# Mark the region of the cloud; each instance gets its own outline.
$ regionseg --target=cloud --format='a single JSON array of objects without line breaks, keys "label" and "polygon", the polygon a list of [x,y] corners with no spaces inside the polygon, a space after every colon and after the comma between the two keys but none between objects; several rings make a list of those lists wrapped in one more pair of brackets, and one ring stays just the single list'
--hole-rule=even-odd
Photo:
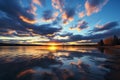
[{"label": "cloud", "polygon": [[63,13],[62,16],[63,23],[66,24],[69,22],[74,20],[75,10],[72,8],[66,8]]},{"label": "cloud", "polygon": [[67,24],[72,21],[74,20],[75,10],[75,8],[72,8],[65,5],[65,1],[63,0],[52,0],[52,5],[54,9],[55,7],[55,9],[60,11],[61,15],[59,16],[62,18],[63,24]]},{"label": "cloud", "polygon": [[85,3],[85,7],[87,14],[87,16],[90,16],[91,14],[99,12],[103,7],[107,4],[108,0],[87,0]]},{"label": "cloud", "polygon": [[0,18],[0,30],[4,30],[2,29],[6,30],[9,29],[16,30],[27,31],[26,28],[21,25],[19,21],[13,19],[7,18]]},{"label": "cloud", "polygon": [[[0,0],[0,9],[2,13],[3,11],[2,16],[4,12],[4,15],[6,15],[5,17],[1,17],[0,20],[0,29],[1,33],[0,35],[8,36],[10,35],[22,37],[23,36],[34,36],[38,34],[38,35],[42,35],[45,36],[49,34],[52,35],[57,32],[58,32],[62,29],[59,25],[57,26],[56,27],[57,23],[56,25],[55,22],[50,24],[37,25],[34,23],[37,23],[37,20],[33,19],[35,18],[35,15],[31,14],[33,13],[27,12],[30,10],[31,6],[30,7],[28,3],[27,9],[26,7],[25,9],[22,5],[24,4],[19,1],[13,0],[12,1],[6,0]],[[51,19],[55,20],[58,14],[55,12],[53,13],[52,11],[51,14],[47,14],[47,12],[45,12],[43,16],[44,19],[47,20],[51,20]],[[36,4],[36,0],[35,1],[33,0],[34,2],[34,4]],[[32,3],[33,3],[32,0],[29,2]],[[38,0],[41,1],[45,1],[43,0]],[[35,10],[37,9],[33,10],[33,11],[37,11]],[[48,12],[50,12],[49,10]],[[35,5],[34,6],[35,8]]]},{"label": "cloud", "polygon": [[78,34],[76,35],[71,34],[73,35],[69,35],[69,38],[65,39],[58,40],[56,41],[65,42],[77,41],[86,40],[90,40],[92,42],[96,42],[100,40],[101,39],[115,35],[119,36],[120,38],[120,28],[117,28],[113,29],[106,31],[102,33],[95,34],[91,34],[86,36]]},{"label": "cloud", "polygon": [[73,7],[67,6],[69,5],[65,3],[65,0],[52,0],[52,4],[53,8],[56,8],[54,9],[59,10],[61,15],[60,16],[62,20],[63,24],[70,24],[68,23],[74,20],[74,17],[76,9]]},{"label": "cloud", "polygon": [[20,25],[22,24],[18,21],[13,19],[7,18],[0,18],[0,33],[1,31],[0,36],[2,35],[3,36],[18,36],[21,35],[19,34],[24,35],[22,34],[27,35],[29,34],[29,31],[28,31],[26,26]]},{"label": "cloud", "polygon": [[64,5],[64,0],[52,0],[52,4],[53,8],[54,8],[60,11],[61,13],[63,11]]},{"label": "cloud", "polygon": [[79,34],[77,35],[75,35],[71,34],[73,35],[63,36],[64,37],[60,36],[61,37],[63,38],[58,38],[60,39],[56,38],[57,39],[53,38],[57,41],[60,42],[69,42],[76,41],[85,40],[84,36]]},{"label": "cloud", "polygon": [[76,42],[79,44],[80,43],[88,43],[92,41],[90,40],[81,40]]},{"label": "cloud", "polygon": [[0,36],[9,36],[9,37],[14,35],[17,34],[15,30],[7,29],[5,30],[0,30],[0,34],[2,34]]},{"label": "cloud", "polygon": [[[109,0],[86,0],[85,5],[86,12],[82,10],[78,15],[78,13],[75,5],[68,6],[71,4],[67,3],[69,2],[65,3],[64,0],[52,0],[52,5],[49,9],[47,8],[43,8],[45,9],[40,8],[40,10],[41,12],[37,11],[39,7],[43,6],[47,3],[46,2],[45,0],[31,0],[27,1],[21,0],[23,1],[9,0],[0,0],[0,16],[1,14],[0,21],[0,36],[11,37],[30,37],[41,36],[45,37],[50,40],[53,40],[62,42],[66,41],[67,42],[71,41],[90,40],[98,39],[102,38],[116,34],[116,35],[120,34],[119,31],[120,29],[116,27],[119,25],[118,22],[110,22],[103,25],[98,25],[91,31],[97,34],[89,34],[88,36],[80,35],[81,33],[77,35],[76,35],[72,33],[68,33],[68,30],[67,33],[59,33],[65,30],[66,31],[65,29],[68,29],[68,27],[63,29],[60,25],[67,24],[72,21],[73,21],[72,24],[75,24],[71,27],[69,28],[72,30],[76,30],[80,31],[85,29],[89,27],[89,24],[85,21],[84,20],[74,21],[72,20],[82,18],[87,14],[88,16],[94,13],[95,13],[99,12],[108,1]],[[76,12],[78,16],[79,14],[79,18],[76,18]],[[52,6],[55,9],[51,9]],[[22,4],[22,1],[24,2]],[[37,14],[38,12],[39,14],[39,15]],[[96,33],[97,32],[99,33]]]},{"label": "cloud", "polygon": [[[45,12],[44,10],[42,17],[42,21],[47,22],[52,22],[56,20],[59,14],[58,12],[54,12],[50,10],[46,10]],[[49,13],[49,14],[48,15],[48,13]]]},{"label": "cloud", "polygon": [[60,26],[54,27],[52,27],[56,25],[46,24],[42,24],[44,25],[34,26],[33,26],[29,29],[32,29],[34,33],[42,35],[46,36],[45,35],[53,34],[60,31],[62,28]]},{"label": "cloud", "polygon": [[21,15],[18,17],[23,21],[30,24],[34,24],[38,21],[36,20],[31,20],[26,17],[25,17]]},{"label": "cloud", "polygon": [[69,42],[70,40],[70,36],[74,35],[73,34],[73,33],[68,32],[64,32],[62,33],[58,33],[53,37],[54,38],[50,40],[61,42]]},{"label": "cloud", "polygon": [[80,31],[89,27],[87,22],[83,20],[79,20],[77,24],[75,26],[71,27],[70,26],[70,30],[76,30]]},{"label": "cloud", "polygon": [[120,34],[120,28],[116,28],[114,29],[108,30],[102,33],[101,33],[90,35],[86,38],[88,39],[100,39],[104,38],[115,35],[119,36]]},{"label": "cloud", "polygon": [[2,35],[7,36],[11,36],[9,35],[16,36],[20,36],[18,37],[27,36],[34,36],[38,34],[39,35],[44,35],[42,36],[50,35],[54,35],[54,33],[58,32],[62,29],[61,26],[58,25],[58,26],[55,24],[50,23],[52,24],[35,25],[26,24],[25,22],[25,25],[22,21],[22,23],[16,20],[7,18],[1,18],[0,21],[0,33],[1,31],[0,37],[1,35],[4,36]]},{"label": "cloud", "polygon": [[[52,18],[54,16],[52,14],[54,13],[50,10],[46,10],[48,11],[44,11],[43,15],[43,19],[48,20]],[[49,14],[48,15],[48,13],[49,13]]]},{"label": "cloud", "polygon": [[74,33],[66,32],[62,34],[57,34],[60,35],[62,37],[74,35],[72,34]]},{"label": "cloud", "polygon": [[46,0],[30,0],[30,1],[29,5],[30,3],[29,8],[27,11],[29,13],[35,15],[33,16],[37,16],[36,12],[38,8],[37,7],[38,4],[41,8],[44,4],[45,6]]},{"label": "cloud", "polygon": [[34,16],[38,15],[36,13],[37,9],[36,5],[33,4],[33,2],[31,2],[30,7],[27,11],[29,13],[34,15]]},{"label": "cloud", "polygon": [[32,69],[27,69],[29,70],[26,70],[22,72],[20,72],[17,76],[17,78],[19,78],[28,74],[32,74],[37,72],[36,71]]},{"label": "cloud", "polygon": [[68,40],[69,38],[69,36],[63,36],[57,35],[56,37],[55,35],[53,39],[56,41],[62,41],[63,43],[63,40]]},{"label": "cloud", "polygon": [[74,35],[70,36],[70,41],[74,41],[83,40],[84,38],[84,36],[80,35]]},{"label": "cloud", "polygon": [[82,18],[86,15],[84,11],[83,11],[79,13],[78,14],[79,18]]},{"label": "cloud", "polygon": [[73,35],[69,37],[71,38],[67,41],[73,41],[86,40],[91,40],[92,43],[94,40],[98,40],[101,39],[115,35],[119,36],[120,34],[120,28],[115,28],[117,29],[112,29],[103,33],[93,34],[92,36],[92,34],[88,36],[78,35]]},{"label": "cloud", "polygon": [[47,0],[32,0],[33,3],[39,5],[40,6],[45,5],[46,1]]},{"label": "cloud", "polygon": [[34,15],[33,14],[29,14],[27,11],[28,9],[22,7],[20,1],[12,0],[13,1],[7,0],[1,0],[0,3],[0,10],[6,13],[7,15],[8,16],[14,18],[19,18],[19,15],[25,16],[31,20],[35,19],[34,18]]},{"label": "cloud", "polygon": [[113,21],[115,22],[109,22],[103,25],[98,25],[94,28],[93,32],[104,31],[105,30],[109,30],[114,28],[118,26],[119,24],[120,23]]}]

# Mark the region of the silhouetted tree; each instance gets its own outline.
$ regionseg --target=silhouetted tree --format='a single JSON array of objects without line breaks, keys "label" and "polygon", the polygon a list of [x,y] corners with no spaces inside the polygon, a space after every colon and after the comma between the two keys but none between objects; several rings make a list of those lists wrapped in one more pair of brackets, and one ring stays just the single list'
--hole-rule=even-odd
[{"label": "silhouetted tree", "polygon": [[103,40],[100,40],[100,42],[98,42],[99,47],[100,46],[104,46],[104,44]]},{"label": "silhouetted tree", "polygon": [[120,38],[119,40],[119,46],[120,44]]},{"label": "silhouetted tree", "polygon": [[112,44],[115,45],[119,45],[119,40],[117,36],[115,35],[114,35]]}]

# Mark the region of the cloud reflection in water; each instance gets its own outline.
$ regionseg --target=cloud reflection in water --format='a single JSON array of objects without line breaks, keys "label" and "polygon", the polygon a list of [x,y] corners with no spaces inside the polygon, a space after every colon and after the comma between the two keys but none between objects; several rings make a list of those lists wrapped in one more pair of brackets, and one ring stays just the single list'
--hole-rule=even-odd
[{"label": "cloud reflection in water", "polygon": [[[19,80],[80,80],[78,79],[84,80],[82,79],[89,80],[104,80],[104,76],[109,72],[109,69],[103,66],[107,60],[107,58],[108,58],[106,54],[101,54],[103,53],[99,52],[97,48],[91,47],[82,47],[64,46],[55,46],[57,47],[54,52],[53,50],[49,50],[49,46],[15,46],[17,47],[11,46],[7,47],[7,46],[5,47],[0,47],[1,52],[0,57],[0,76],[1,74],[0,79],[7,80],[11,79],[12,80],[16,80],[16,78]],[[8,77],[4,77],[7,75],[8,75]],[[103,51],[108,52],[110,51],[105,51],[105,50]],[[10,67],[11,69],[7,68]],[[13,76],[10,75],[12,74]],[[8,67],[5,67],[6,66]]]}]

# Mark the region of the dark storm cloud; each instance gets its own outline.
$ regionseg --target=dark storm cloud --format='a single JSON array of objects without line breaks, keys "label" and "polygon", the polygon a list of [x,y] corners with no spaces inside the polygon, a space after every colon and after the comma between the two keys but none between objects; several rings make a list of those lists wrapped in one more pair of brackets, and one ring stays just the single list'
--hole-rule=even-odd
[{"label": "dark storm cloud", "polygon": [[13,18],[18,18],[20,14],[21,15],[28,17],[26,18],[33,19],[33,15],[32,14],[28,14],[27,11],[27,9],[21,7],[20,1],[16,0],[0,0],[0,10],[4,12],[9,16]]},{"label": "dark storm cloud", "polygon": [[13,19],[7,18],[0,18],[0,30],[4,29],[5,30],[9,29],[16,30],[26,31],[26,28],[23,26],[17,21]]},{"label": "dark storm cloud", "polygon": [[[56,26],[58,24],[57,23],[55,24],[56,23],[47,24],[39,25],[31,24],[29,23],[33,23],[35,22],[31,20],[34,20],[34,15],[31,13],[26,11],[30,10],[31,6],[26,7],[28,8],[24,8],[23,9],[22,4],[20,1],[14,0],[0,0],[0,13],[2,13],[2,15],[0,16],[4,15],[6,16],[2,17],[0,17],[0,34],[1,32],[0,36],[9,36],[11,35],[23,37],[21,36],[32,36],[33,33],[40,35],[46,36],[48,34],[53,34],[61,30],[62,28],[59,26]],[[53,15],[52,11],[45,11],[43,15],[44,19],[51,19],[52,15],[53,17],[52,13]],[[43,5],[44,1],[42,0],[38,1],[40,0],[35,0],[35,1],[33,0],[35,4],[36,1],[42,2]],[[30,0],[30,3],[32,3],[32,0]],[[52,27],[53,25],[54,26],[55,26],[57,27]],[[32,31],[30,30],[31,28],[32,30]]]},{"label": "dark storm cloud", "polygon": [[91,42],[95,42],[100,40],[98,39],[103,39],[107,37],[109,37],[115,35],[119,36],[120,38],[120,28],[114,28],[116,29],[112,29],[107,31],[103,33],[93,34],[95,35],[90,34],[89,36],[79,35],[80,34],[76,35],[71,35],[70,34],[69,39],[65,40],[59,40],[57,41],[64,42],[76,41],[85,40],[91,40]]},{"label": "dark storm cloud", "polygon": [[104,38],[115,35],[119,36],[120,34],[120,28],[116,28],[114,29],[108,30],[102,33],[100,33],[88,36],[87,39],[99,39]]},{"label": "dark storm cloud", "polygon": [[[110,22],[105,24],[101,26],[95,27],[93,31],[96,32],[96,31],[100,31],[109,30],[114,28],[118,26],[119,25],[118,22],[113,21],[115,22]],[[99,27],[100,27],[100,28],[99,29]]]},{"label": "dark storm cloud", "polygon": [[35,26],[31,27],[32,30],[33,28],[34,33],[41,34],[39,35],[44,35],[53,34],[60,31],[62,29],[59,25],[56,29],[56,27],[51,27],[54,25],[48,24],[43,24],[45,25]]},{"label": "dark storm cloud", "polygon": [[[58,25],[56,29],[56,27],[51,27],[55,25],[50,24],[46,24],[38,26],[34,25],[22,25],[18,23],[15,24],[12,20],[12,23],[11,20],[3,20],[1,21],[0,19],[0,26],[1,24],[0,29],[0,36],[10,36],[10,35],[14,36],[12,35],[21,37],[26,36],[32,36],[32,33],[41,35],[45,36],[49,34],[53,35],[54,33],[59,32],[62,28],[59,26]],[[28,31],[31,30],[33,31]]]},{"label": "dark storm cloud", "polygon": [[[31,35],[30,31],[31,32],[32,32],[36,34],[42,35],[53,34],[56,32],[60,31],[62,28],[59,26],[57,26],[57,28],[51,26],[55,26],[56,25],[49,24],[45,24],[37,26],[38,25],[31,25],[24,23],[26,24],[22,23],[24,24],[21,24],[18,22],[11,19],[2,18],[1,20],[0,18],[0,30],[1,34],[0,35],[4,35],[2,34],[6,33],[10,30],[14,30],[18,33],[17,36],[22,36],[23,35],[24,37],[25,33],[28,37],[28,34]],[[29,29],[32,29],[32,31],[27,30]],[[6,36],[8,36],[7,34]]]}]

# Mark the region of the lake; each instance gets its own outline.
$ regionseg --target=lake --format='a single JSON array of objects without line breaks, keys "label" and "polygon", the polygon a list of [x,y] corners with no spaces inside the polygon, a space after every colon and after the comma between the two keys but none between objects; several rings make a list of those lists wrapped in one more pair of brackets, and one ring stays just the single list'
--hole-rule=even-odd
[{"label": "lake", "polygon": [[120,49],[109,48],[102,48],[79,46],[0,46],[0,80],[120,80]]}]

